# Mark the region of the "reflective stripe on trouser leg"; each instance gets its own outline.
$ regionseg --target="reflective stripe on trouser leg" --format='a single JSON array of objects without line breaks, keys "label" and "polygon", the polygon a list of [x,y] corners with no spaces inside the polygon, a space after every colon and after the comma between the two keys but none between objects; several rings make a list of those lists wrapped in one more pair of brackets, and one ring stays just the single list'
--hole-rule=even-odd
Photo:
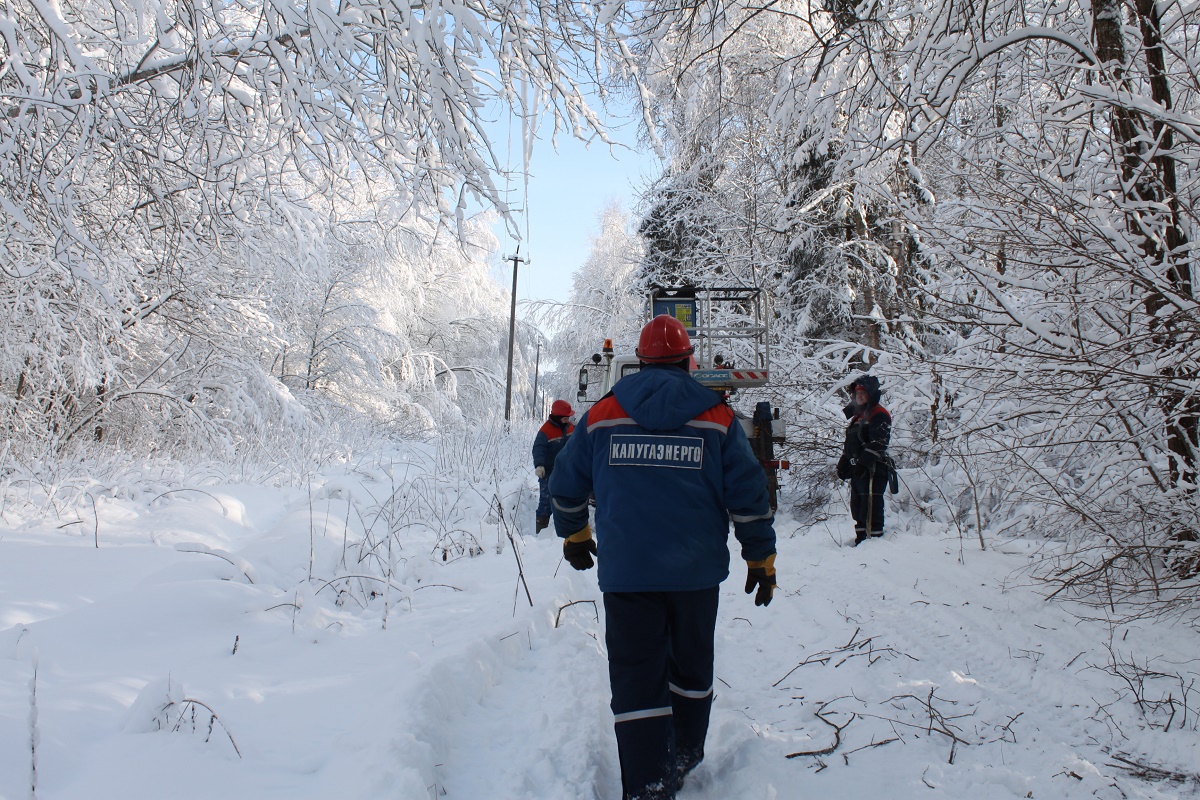
[{"label": "reflective stripe on trouser leg", "polygon": [[668,678],[668,613],[663,593],[604,593],[606,628],[605,632],[614,718],[624,798],[672,798],[675,790],[674,732]]},{"label": "reflective stripe on trouser leg", "polygon": [[[621,758],[623,786],[627,797],[674,797],[674,780],[702,760],[712,701],[714,637],[720,587],[696,591],[643,593],[605,593],[606,633],[618,747]],[[669,709],[669,715],[648,716]]]},{"label": "reflective stripe on trouser leg", "polygon": [[714,635],[719,599],[719,586],[704,590],[669,593],[671,608],[670,634],[669,683],[673,713],[677,770],[681,776],[694,768],[704,758],[704,747],[713,699],[714,669]]}]

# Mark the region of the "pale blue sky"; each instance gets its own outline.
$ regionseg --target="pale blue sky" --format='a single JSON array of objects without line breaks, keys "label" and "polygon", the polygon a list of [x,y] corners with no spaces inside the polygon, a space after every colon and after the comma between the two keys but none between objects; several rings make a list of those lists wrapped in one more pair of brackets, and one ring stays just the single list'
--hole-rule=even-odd
[{"label": "pale blue sky", "polygon": [[[591,238],[598,233],[598,214],[614,200],[632,213],[639,193],[660,173],[659,160],[650,148],[638,149],[635,123],[610,120],[610,137],[631,149],[611,148],[596,140],[589,146],[566,134],[559,135],[557,152],[550,142],[548,131],[536,142],[530,166],[528,222],[523,214],[519,223],[522,237],[528,229],[528,239],[521,244],[520,254],[530,262],[519,266],[518,300],[566,300],[571,284],[571,274],[585,262],[590,250]],[[512,255],[517,243],[500,224],[494,230],[501,243],[502,255]],[[508,182],[514,208],[524,203],[524,188],[518,176]],[[506,289],[511,286],[511,261],[492,270],[498,282]],[[512,162],[520,170],[519,126],[513,133]],[[506,146],[508,136],[496,143],[500,149]]]}]

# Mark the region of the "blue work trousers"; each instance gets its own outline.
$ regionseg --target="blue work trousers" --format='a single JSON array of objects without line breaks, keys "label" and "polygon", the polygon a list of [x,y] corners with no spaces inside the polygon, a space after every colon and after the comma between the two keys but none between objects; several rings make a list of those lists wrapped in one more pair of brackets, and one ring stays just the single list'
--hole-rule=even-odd
[{"label": "blue work trousers", "polygon": [[684,775],[702,761],[713,696],[714,666],[714,635],[720,587],[692,591],[670,592],[605,593],[606,637],[615,728],[622,776],[624,800],[668,800],[674,798]]},{"label": "blue work trousers", "polygon": [[552,514],[551,497],[548,486],[550,476],[548,472],[543,478],[538,479],[539,487],[539,500],[536,513],[536,518],[550,518]]}]

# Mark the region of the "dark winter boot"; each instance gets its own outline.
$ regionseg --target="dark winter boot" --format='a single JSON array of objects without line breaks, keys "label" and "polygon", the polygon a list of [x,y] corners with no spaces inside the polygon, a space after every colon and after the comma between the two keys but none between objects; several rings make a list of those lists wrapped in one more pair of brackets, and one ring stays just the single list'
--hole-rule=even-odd
[{"label": "dark winter boot", "polygon": [[852,546],[856,547],[867,539],[865,528],[861,529],[856,529],[855,534],[856,534],[854,542]]},{"label": "dark winter boot", "polygon": [[681,786],[686,778],[699,764],[702,760],[702,754],[698,757],[693,754],[691,755],[680,752],[677,752],[676,770],[677,772],[677,785]]},{"label": "dark winter boot", "polygon": [[535,527],[535,533],[539,532],[549,526],[550,519],[547,517],[537,517]]}]

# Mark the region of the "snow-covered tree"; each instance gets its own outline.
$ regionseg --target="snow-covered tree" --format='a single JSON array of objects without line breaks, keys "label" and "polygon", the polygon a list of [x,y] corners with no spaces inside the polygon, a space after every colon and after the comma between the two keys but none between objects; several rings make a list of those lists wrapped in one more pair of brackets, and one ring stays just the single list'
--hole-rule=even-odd
[{"label": "snow-covered tree", "polygon": [[[737,149],[732,115],[702,110],[736,108],[747,81],[763,78],[768,136],[788,171],[775,187],[757,194],[757,217],[799,248],[767,249],[786,275],[815,274],[825,285],[825,324],[804,326],[845,338],[809,353],[837,365],[863,347],[914,424],[907,446],[938,474],[945,503],[983,526],[991,514],[1015,514],[1040,530],[1086,542],[1059,575],[1064,586],[1165,597],[1163,578],[1195,572],[1200,521],[1197,475],[1200,376],[1194,359],[1197,312],[1193,281],[1198,143],[1196,9],[1148,2],[957,4],[883,0],[869,3],[702,4],[682,11],[663,5],[648,23],[654,34],[640,46],[648,81],[671,108],[661,130],[684,153],[699,138],[723,178],[746,172],[760,157]],[[734,209],[736,192],[714,180],[711,202]],[[727,224],[720,245],[736,261],[738,249]],[[828,325],[843,312],[866,327]],[[800,360],[795,375],[820,378]]]},{"label": "snow-covered tree", "polygon": [[[0,308],[4,325],[0,406],[9,433],[32,442],[111,438],[115,416],[188,419],[226,443],[264,408],[290,406],[299,393],[323,392],[358,407],[374,374],[390,371],[428,384],[416,394],[442,397],[450,387],[483,397],[492,391],[489,369],[431,346],[415,347],[380,323],[381,308],[360,279],[370,263],[387,269],[387,235],[363,233],[351,206],[369,196],[365,226],[396,224],[413,229],[429,261],[449,265],[450,237],[472,242],[470,218],[482,208],[508,212],[494,181],[499,166],[486,132],[489,114],[499,107],[531,121],[549,110],[556,129],[603,137],[603,126],[584,100],[593,86],[626,62],[619,39],[631,16],[620,9],[538,2],[392,4],[355,0],[338,4],[255,0],[233,3],[123,2],[13,0],[0,6]],[[478,301],[475,267],[487,259],[477,252],[458,260],[471,266],[457,290]],[[480,307],[441,322],[474,330],[493,309]],[[480,354],[444,331],[429,341]],[[429,374],[413,366],[428,354]],[[381,357],[399,346],[399,360]]]}]

